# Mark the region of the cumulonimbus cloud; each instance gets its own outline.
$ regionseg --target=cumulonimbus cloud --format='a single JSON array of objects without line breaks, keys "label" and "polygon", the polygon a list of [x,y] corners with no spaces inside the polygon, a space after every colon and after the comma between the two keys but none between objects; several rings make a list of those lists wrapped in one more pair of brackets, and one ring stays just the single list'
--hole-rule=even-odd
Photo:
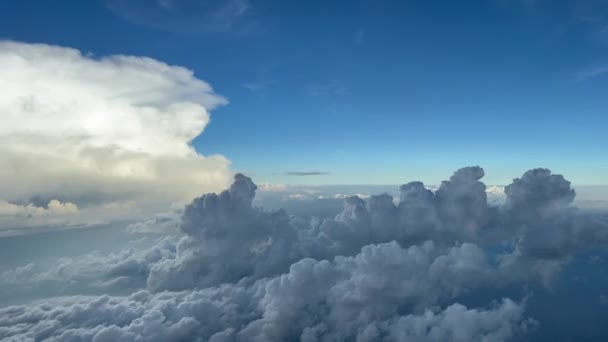
[{"label": "cumulonimbus cloud", "polygon": [[[12,341],[32,339],[95,341],[136,340],[282,341],[286,340],[319,341],[353,340],[360,341],[468,341],[473,340],[506,341],[523,335],[537,323],[526,315],[526,295],[509,300],[500,294],[505,287],[526,289],[529,285],[546,286],[565,263],[579,252],[608,245],[608,223],[606,219],[570,206],[575,194],[566,178],[541,168],[528,171],[505,188],[506,200],[498,206],[487,201],[487,188],[481,180],[485,172],[479,167],[460,168],[434,192],[418,181],[401,185],[399,201],[386,194],[361,198],[354,196],[345,199],[343,211],[334,217],[306,222],[281,210],[267,211],[252,205],[257,188],[250,178],[237,173],[231,186],[220,194],[210,193],[197,198],[184,208],[178,223],[183,236],[167,238],[145,251],[132,250],[107,256],[97,254],[62,262],[59,267],[38,271],[33,263],[3,274],[1,288],[7,296],[27,290],[23,283],[50,291],[89,289],[95,287],[103,292],[140,288],[129,296],[66,297],[53,304],[30,304],[0,309],[0,337]],[[473,293],[493,294],[489,302],[471,307],[463,304]]]},{"label": "cumulonimbus cloud", "polygon": [[53,200],[77,205],[85,216],[88,208],[106,206],[97,212],[89,210],[90,215],[108,218],[151,208],[166,208],[170,202],[188,201],[201,192],[219,190],[229,184],[229,161],[221,155],[202,156],[189,143],[202,132],[209,122],[209,111],[228,102],[216,93],[208,84],[194,76],[192,71],[143,57],[121,56],[96,57],[73,49],[42,44],[30,44],[1,40],[0,45],[0,140],[0,160],[4,161],[0,173],[0,198],[6,202],[45,207]]}]

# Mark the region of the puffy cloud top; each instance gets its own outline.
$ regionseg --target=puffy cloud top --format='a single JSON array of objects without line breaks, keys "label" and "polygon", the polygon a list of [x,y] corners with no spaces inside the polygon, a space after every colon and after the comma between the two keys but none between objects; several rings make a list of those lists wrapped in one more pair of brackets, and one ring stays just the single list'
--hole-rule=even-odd
[{"label": "puffy cloud top", "polygon": [[552,174],[549,169],[538,168],[526,172],[519,178],[514,179],[512,184],[507,186],[504,191],[507,196],[508,204],[512,206],[514,210],[520,211],[526,215],[542,215],[549,211],[561,208],[570,204],[575,199],[575,191],[571,187],[571,183],[561,175]]}]

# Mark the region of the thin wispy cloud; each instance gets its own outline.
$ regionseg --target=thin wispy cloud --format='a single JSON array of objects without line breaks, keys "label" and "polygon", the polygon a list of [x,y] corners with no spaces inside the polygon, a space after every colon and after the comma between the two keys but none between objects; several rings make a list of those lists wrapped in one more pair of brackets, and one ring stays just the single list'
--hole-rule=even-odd
[{"label": "thin wispy cloud", "polygon": [[364,42],[367,34],[366,30],[362,29],[358,29],[355,33],[353,39],[353,45],[356,46],[361,46]]},{"label": "thin wispy cloud", "polygon": [[243,84],[243,87],[247,89],[252,92],[261,92],[266,90],[278,81],[274,80],[255,80],[253,81],[247,82]]},{"label": "thin wispy cloud", "polygon": [[604,76],[608,73],[608,64],[603,64],[605,65],[597,66],[592,68],[588,68],[584,70],[577,73],[575,77],[576,77],[577,81],[583,81],[594,78]]},{"label": "thin wispy cloud", "polygon": [[251,71],[251,75],[247,76],[246,81],[242,83],[243,87],[253,93],[262,93],[269,89],[279,82],[274,71],[274,67],[270,65],[259,65],[254,67]]},{"label": "thin wispy cloud", "polygon": [[250,0],[161,0],[155,1],[105,0],[105,5],[108,9],[124,19],[137,24],[172,32],[239,32],[243,30],[247,31],[248,24],[246,19],[251,10]]},{"label": "thin wispy cloud", "polygon": [[327,175],[331,174],[329,172],[313,171],[291,171],[289,172],[285,172],[284,174],[288,176],[312,176]]},{"label": "thin wispy cloud", "polygon": [[306,89],[309,95],[313,97],[333,97],[345,95],[349,92],[349,88],[345,82],[341,80],[337,79],[332,79],[327,81],[310,84]]}]

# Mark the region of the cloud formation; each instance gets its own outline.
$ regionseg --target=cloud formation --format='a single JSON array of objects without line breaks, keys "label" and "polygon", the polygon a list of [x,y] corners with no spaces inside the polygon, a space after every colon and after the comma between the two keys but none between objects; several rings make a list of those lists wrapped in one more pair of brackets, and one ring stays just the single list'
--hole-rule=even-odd
[{"label": "cloud formation", "polygon": [[602,65],[600,66],[593,67],[591,68],[587,68],[581,71],[576,74],[576,79],[579,81],[583,81],[594,78],[598,77],[603,76],[607,73],[608,73],[608,65]]},{"label": "cloud formation", "polygon": [[27,204],[13,203],[0,199],[0,227],[13,228],[38,226],[43,225],[69,225],[71,221],[79,219],[79,207],[70,202],[62,202],[56,199],[51,199],[45,206],[40,206],[30,203]]},{"label": "cloud formation", "polygon": [[[450,305],[443,310],[427,310],[419,314],[408,314],[366,324],[364,317],[358,322],[351,322],[339,330],[332,330],[339,327],[325,325],[307,311],[291,312],[290,318],[310,319],[318,324],[298,334],[288,330],[292,325],[305,322],[291,321],[285,328],[276,325],[286,318],[277,316],[276,308],[265,302],[258,306],[256,300],[271,296],[276,289],[258,284],[251,288],[229,285],[217,288],[185,292],[153,294],[144,290],[126,297],[69,298],[53,304],[34,304],[27,310],[17,307],[1,309],[0,338],[9,342],[42,340],[51,341],[92,341],[96,342],[131,341],[275,341],[292,339],[304,341],[329,341],[344,338],[360,341],[401,341],[405,339],[416,341],[455,341],[462,342],[478,339],[486,341],[504,341],[525,331],[530,322],[522,319],[524,306],[507,299],[491,307],[476,309],[471,309],[459,304]],[[363,323],[358,326],[351,323]]]},{"label": "cloud formation", "polygon": [[[127,211],[160,210],[173,202],[188,201],[203,191],[216,191],[228,185],[230,174],[228,161],[220,154],[206,157],[196,152],[189,143],[202,132],[209,121],[209,110],[226,103],[224,98],[214,93],[210,86],[193,75],[192,71],[143,57],[121,56],[93,57],[72,49],[47,45],[0,41],[0,85],[4,90],[0,95],[0,157],[8,166],[0,169],[0,193],[5,207],[7,202],[53,209],[56,203],[72,204],[80,209],[82,217],[95,216],[106,215],[105,219],[123,215]],[[0,228],[7,228],[5,223],[0,222]],[[96,212],[92,207],[103,208]]]},{"label": "cloud formation", "polygon": [[[343,210],[333,218],[307,221],[287,214],[284,210],[268,211],[253,205],[257,187],[250,178],[237,173],[231,186],[219,194],[209,193],[193,200],[181,213],[179,228],[183,236],[166,238],[147,250],[132,250],[107,256],[92,254],[84,258],[65,260],[57,266],[40,273],[34,263],[3,274],[0,289],[23,288],[23,284],[39,284],[45,288],[72,286],[73,292],[96,288],[112,295],[85,297],[64,297],[50,303],[36,303],[0,309],[0,338],[11,341],[47,339],[51,341],[156,341],[173,340],[196,341],[331,341],[342,340],[367,341],[504,341],[519,338],[538,324],[526,315],[527,287],[549,285],[557,272],[576,254],[591,248],[608,246],[608,223],[604,217],[580,211],[570,205],[575,195],[568,181],[546,169],[532,169],[505,187],[506,200],[498,206],[487,202],[487,188],[481,181],[485,171],[479,167],[467,167],[458,170],[433,192],[419,181],[402,185],[398,202],[386,193],[363,199],[353,195],[345,199]],[[505,288],[519,288],[521,294],[509,299],[501,294]],[[482,295],[470,304],[466,302],[477,294],[491,294],[488,300]]]}]

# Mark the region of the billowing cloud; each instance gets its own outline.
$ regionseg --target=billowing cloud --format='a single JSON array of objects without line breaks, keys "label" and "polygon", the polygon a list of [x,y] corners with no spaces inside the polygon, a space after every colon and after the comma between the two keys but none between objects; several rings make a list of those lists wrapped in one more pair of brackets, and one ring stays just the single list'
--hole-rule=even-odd
[{"label": "billowing cloud", "polygon": [[274,307],[261,299],[278,290],[261,283],[249,288],[229,284],[219,288],[183,292],[153,294],[147,291],[139,291],[127,297],[65,298],[54,302],[32,305],[28,308],[12,307],[0,310],[0,337],[5,341],[93,341],[97,342],[132,341],[259,341],[299,340],[308,342],[344,340],[371,341],[450,341],[461,342],[474,340],[493,341],[505,341],[525,331],[530,322],[523,318],[524,306],[507,299],[492,307],[476,309],[469,309],[459,304],[453,304],[442,310],[427,310],[421,313],[392,317],[386,320],[369,322],[363,317],[344,326],[326,325],[308,311],[290,311],[289,318],[311,318],[310,324],[316,324],[301,331],[289,329],[295,324],[306,324],[306,321],[291,321],[284,327],[274,325],[273,319],[283,320],[288,317],[278,317]]},{"label": "billowing cloud", "polygon": [[[227,185],[230,177],[229,162],[221,155],[206,157],[196,152],[189,143],[201,133],[209,121],[209,110],[226,103],[225,99],[214,93],[210,86],[193,75],[192,71],[143,57],[123,56],[98,57],[83,54],[76,50],[55,46],[2,41],[0,45],[0,85],[3,90],[0,96],[0,157],[7,166],[0,169],[0,196],[3,201],[27,206],[46,207],[55,211],[56,203],[71,204],[80,208],[82,216],[112,217],[112,210],[95,211],[92,207],[120,208],[128,206],[131,210],[115,210],[117,217],[126,211],[160,210],[173,202],[188,201],[201,192],[219,190]],[[0,221],[0,229],[6,225]]]},{"label": "billowing cloud", "polygon": [[155,214],[153,218],[150,219],[129,224],[126,228],[129,233],[140,234],[147,234],[151,233],[156,234],[172,234],[177,233],[179,225],[180,218],[183,212],[183,208],[175,204],[170,212]]},{"label": "billowing cloud", "polygon": [[[250,178],[237,173],[231,186],[219,194],[209,193],[193,200],[182,211],[178,226],[183,236],[163,239],[151,248],[108,255],[93,254],[77,259],[64,259],[56,266],[42,271],[33,263],[3,274],[0,287],[7,296],[23,290],[24,284],[40,284],[40,288],[68,289],[63,294],[92,293],[95,289],[111,295],[87,297],[63,297],[49,303],[32,303],[0,309],[0,338],[10,341],[47,339],[51,341],[157,341],[172,340],[195,341],[334,341],[338,340],[371,341],[505,341],[519,338],[538,324],[526,314],[528,288],[549,285],[554,276],[576,253],[608,245],[608,223],[605,218],[575,209],[571,204],[575,194],[567,180],[544,169],[530,170],[505,188],[506,200],[498,206],[487,202],[487,189],[481,180],[485,173],[479,166],[459,169],[433,192],[419,181],[401,185],[398,203],[387,193],[363,199],[356,196],[345,198],[343,210],[333,218],[307,221],[287,214],[284,210],[267,211],[253,205],[257,187]],[[504,297],[505,288],[520,289]]]},{"label": "billowing cloud", "polygon": [[503,265],[527,273],[532,269],[545,282],[549,281],[566,261],[579,251],[608,244],[608,221],[603,217],[582,212],[577,208],[570,205],[575,197],[575,192],[568,181],[561,175],[552,174],[549,169],[535,169],[526,172],[522,177],[514,179],[512,184],[504,188],[507,198],[504,208],[503,224],[510,229],[503,230],[515,237],[515,249],[512,254],[505,257]]},{"label": "billowing cloud", "polygon": [[53,296],[69,294],[108,293],[123,294],[144,287],[152,265],[162,260],[174,257],[176,252],[176,239],[172,237],[160,238],[153,246],[146,248],[138,248],[130,247],[120,252],[104,255],[96,251],[75,258],[69,257],[64,257],[57,260],[50,266],[31,263],[0,273],[0,296],[21,297],[27,297],[29,293],[38,296]]},{"label": "billowing cloud", "polygon": [[599,66],[591,67],[581,71],[576,74],[576,79],[579,81],[584,81],[593,78],[603,76],[607,73],[608,73],[608,65],[601,65]]},{"label": "billowing cloud", "polygon": [[[431,242],[405,249],[393,243],[365,246],[358,255],[350,257],[339,256],[330,261],[305,258],[292,264],[286,273],[275,277],[259,279],[253,282],[241,281],[203,288],[195,286],[183,292],[137,292],[126,298],[106,296],[94,298],[70,297],[48,304],[37,304],[0,309],[0,337],[8,340],[31,339],[98,341],[146,339],[162,341],[167,339],[229,341],[265,341],[299,339],[306,341],[356,340],[373,341],[383,336],[386,341],[400,341],[405,336],[426,340],[466,341],[479,336],[487,336],[488,340],[502,341],[525,330],[528,320],[523,317],[524,306],[507,299],[490,308],[468,309],[460,304],[440,305],[475,288],[492,276],[482,251],[474,245],[463,244],[443,252]],[[156,262],[163,254],[147,252],[145,259],[128,254],[123,261],[98,258],[97,264],[90,261],[73,264],[74,275],[87,276],[86,269],[124,274],[141,274],[142,266]],[[72,270],[63,263],[64,277]],[[29,266],[20,273],[30,273],[33,266]],[[123,282],[123,289],[133,282]],[[178,276],[171,281],[182,282]]]}]

